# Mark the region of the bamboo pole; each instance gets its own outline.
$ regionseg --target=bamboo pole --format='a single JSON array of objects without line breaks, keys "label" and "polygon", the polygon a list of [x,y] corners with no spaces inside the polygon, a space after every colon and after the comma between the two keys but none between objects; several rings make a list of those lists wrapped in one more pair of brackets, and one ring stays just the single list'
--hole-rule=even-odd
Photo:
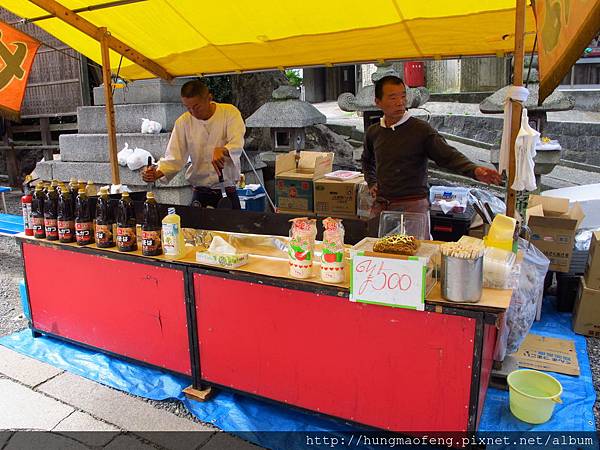
[{"label": "bamboo pole", "polygon": [[[515,101],[511,101],[512,114],[508,177],[507,194],[507,215],[511,217],[515,217],[516,207],[516,193],[511,187],[514,183],[516,167],[515,143],[521,124],[522,104]],[[524,43],[525,25],[526,0],[516,0],[515,19],[515,43],[513,59],[513,86],[523,86],[523,80]]]},{"label": "bamboo pole", "polygon": [[102,68],[104,89],[106,116],[106,122],[108,135],[109,153],[111,167],[112,183],[114,185],[120,184],[120,176],[117,155],[117,146],[114,108],[112,92],[112,81],[110,65],[110,58],[108,40],[109,34],[106,28],[100,28],[101,34],[100,39],[102,58]]}]

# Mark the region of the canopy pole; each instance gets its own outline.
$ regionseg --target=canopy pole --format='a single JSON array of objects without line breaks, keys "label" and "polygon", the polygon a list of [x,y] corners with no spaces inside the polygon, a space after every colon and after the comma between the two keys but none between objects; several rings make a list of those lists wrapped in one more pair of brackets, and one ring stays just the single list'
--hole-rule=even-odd
[{"label": "canopy pole", "polygon": [[110,65],[110,59],[108,39],[109,34],[106,28],[100,28],[101,35],[100,39],[102,59],[102,68],[105,100],[106,122],[108,135],[109,153],[111,167],[112,185],[120,185],[120,177],[117,154],[117,146],[114,107],[112,89],[112,79]]},{"label": "canopy pole", "polygon": [[[511,188],[514,182],[516,169],[515,143],[521,124],[521,118],[523,105],[519,102],[511,100],[512,115],[509,160],[509,165],[507,191],[507,200],[506,204],[508,217],[515,217],[516,207],[516,192]],[[526,0],[516,0],[515,19],[515,44],[513,58],[513,86],[523,86],[524,39],[525,31],[525,22]]]}]

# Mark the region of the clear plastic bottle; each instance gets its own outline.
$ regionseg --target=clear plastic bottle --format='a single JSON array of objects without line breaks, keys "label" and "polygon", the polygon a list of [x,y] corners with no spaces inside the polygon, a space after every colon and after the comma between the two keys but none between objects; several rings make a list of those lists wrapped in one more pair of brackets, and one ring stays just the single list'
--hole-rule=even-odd
[{"label": "clear plastic bottle", "polygon": [[168,215],[163,218],[162,223],[162,236],[163,250],[166,257],[172,259],[182,259],[185,255],[185,243],[181,226],[181,221],[180,216],[176,214],[175,208],[168,208]]}]

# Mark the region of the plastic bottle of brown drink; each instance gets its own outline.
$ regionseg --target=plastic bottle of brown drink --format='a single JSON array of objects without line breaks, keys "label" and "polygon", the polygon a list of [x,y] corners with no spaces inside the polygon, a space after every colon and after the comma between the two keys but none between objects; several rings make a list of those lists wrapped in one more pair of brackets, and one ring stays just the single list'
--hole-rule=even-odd
[{"label": "plastic bottle of brown drink", "polygon": [[73,204],[69,189],[63,184],[61,187],[61,192],[58,197],[57,212],[57,220],[59,241],[62,243],[70,243],[75,241],[75,228]]},{"label": "plastic bottle of brown drink", "polygon": [[[110,201],[107,187],[101,188],[96,207],[96,213],[95,236],[96,244],[98,248],[109,248],[115,246],[113,231],[114,220],[114,216],[110,207]],[[80,190],[85,191],[85,184],[82,188],[80,185]]]},{"label": "plastic bottle of brown drink", "polygon": [[94,231],[93,222],[90,209],[89,200],[84,189],[80,189],[76,200],[75,215],[75,230],[77,244],[81,246],[90,244],[94,242]]},{"label": "plastic bottle of brown drink", "polygon": [[55,188],[52,184],[48,189],[44,202],[44,223],[46,239],[51,241],[55,241],[59,239],[58,235],[57,214],[57,205],[58,197]]},{"label": "plastic bottle of brown drink", "polygon": [[136,225],[134,206],[133,202],[130,198],[128,192],[123,192],[117,211],[117,246],[120,252],[128,252],[137,250]]},{"label": "plastic bottle of brown drink", "polygon": [[35,188],[32,200],[32,210],[31,215],[32,225],[34,237],[38,239],[42,239],[46,237],[45,233],[44,220],[44,202],[45,196],[44,191],[44,187],[43,183],[38,183]]},{"label": "plastic bottle of brown drink", "polygon": [[75,212],[76,208],[76,201],[78,194],[78,189],[79,189],[77,181],[75,178],[71,178],[69,184],[69,189],[71,196],[71,197],[73,204],[73,209]]},{"label": "plastic bottle of brown drink", "polygon": [[146,196],[146,200],[144,204],[144,220],[142,226],[142,254],[145,256],[156,256],[162,254],[161,236],[162,224],[158,209],[157,203],[152,192],[148,192]]}]

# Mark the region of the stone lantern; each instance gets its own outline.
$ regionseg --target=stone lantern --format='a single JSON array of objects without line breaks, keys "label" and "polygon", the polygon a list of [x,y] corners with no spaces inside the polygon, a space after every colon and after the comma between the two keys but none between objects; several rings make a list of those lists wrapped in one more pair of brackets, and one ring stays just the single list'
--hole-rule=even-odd
[{"label": "stone lantern", "polygon": [[[359,111],[363,113],[364,130],[380,119],[384,113],[375,105],[375,87],[374,84],[367,86],[361,87],[356,95],[349,93],[343,93],[337,98],[338,105],[343,111],[350,112],[354,112]],[[411,88],[407,87],[407,101],[406,108],[417,108],[426,103],[429,99],[429,91],[423,87]],[[370,76],[373,83],[384,77],[390,75],[403,78],[394,68],[390,62],[383,64],[376,64],[377,70]]]},{"label": "stone lantern", "polygon": [[[539,78],[537,68],[537,56],[534,55],[528,86],[530,94],[523,106],[527,109],[530,126],[538,131],[542,136],[547,122],[547,112],[572,110],[576,104],[574,98],[556,90],[544,100],[541,106],[538,105],[539,95]],[[561,159],[561,150],[546,150],[539,148],[535,159],[535,171],[537,185],[540,186],[541,176],[550,173]],[[485,114],[502,114],[504,110],[504,100],[509,87],[504,87],[484,99],[480,104],[480,111]],[[499,148],[493,148],[491,154],[491,162],[497,164],[499,160]],[[527,77],[527,68],[530,58],[526,58],[523,76]]]},{"label": "stone lantern", "polygon": [[299,151],[305,148],[306,128],[313,125],[326,123],[326,117],[310,103],[300,100],[300,91],[292,86],[281,86],[272,92],[272,100],[264,104],[246,120],[246,128],[269,128],[274,151],[288,152],[292,150]]}]

